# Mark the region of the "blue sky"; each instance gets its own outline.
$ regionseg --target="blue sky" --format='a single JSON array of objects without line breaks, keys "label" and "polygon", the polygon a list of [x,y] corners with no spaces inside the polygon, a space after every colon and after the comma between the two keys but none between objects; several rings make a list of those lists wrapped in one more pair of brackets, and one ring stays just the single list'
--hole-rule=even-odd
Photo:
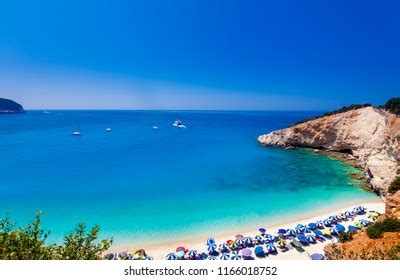
[{"label": "blue sky", "polygon": [[369,102],[380,104],[400,93],[400,15],[400,1],[297,1],[293,0],[271,1],[208,1],[103,1],[3,1],[0,10],[0,96],[15,99],[28,108],[161,109],[251,109],[328,110],[348,104]]}]

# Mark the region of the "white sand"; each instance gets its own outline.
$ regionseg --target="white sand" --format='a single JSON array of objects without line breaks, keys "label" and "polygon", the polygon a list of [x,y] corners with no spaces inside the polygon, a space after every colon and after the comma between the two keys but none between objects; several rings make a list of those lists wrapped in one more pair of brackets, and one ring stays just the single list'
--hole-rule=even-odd
[{"label": "white sand", "polygon": [[[200,252],[206,251],[206,246],[205,244],[208,236],[198,237],[191,240],[183,240],[179,242],[173,242],[157,244],[144,247],[146,253],[156,259],[164,259],[167,254],[171,252],[175,252],[175,249],[179,246],[184,246],[190,249],[194,249]],[[350,210],[357,206],[361,205],[368,209],[366,211],[374,210],[380,213],[384,213],[385,209],[385,202],[378,202],[376,203],[362,203],[348,207],[339,209],[326,213],[318,213],[318,215],[294,222],[290,223],[272,226],[267,228],[267,232],[274,235],[279,228],[294,228],[298,224],[307,224],[318,220],[322,220],[330,216]],[[318,243],[303,247],[305,251],[302,253],[294,249],[284,252],[280,252],[276,255],[269,255],[264,259],[275,259],[298,260],[305,260],[309,259],[309,254],[318,253],[323,253],[324,246],[337,240],[334,237],[333,239]],[[230,239],[234,239],[234,236],[239,233],[245,236],[249,236],[253,237],[258,234],[257,229],[243,229],[243,232],[234,232],[230,234],[223,234],[214,236],[218,244]],[[354,225],[355,221],[367,218],[368,215],[357,215],[353,222],[352,220],[339,222],[346,227],[351,224]],[[129,247],[123,248],[133,252],[139,248]],[[112,248],[117,250],[122,251],[122,248]]]}]

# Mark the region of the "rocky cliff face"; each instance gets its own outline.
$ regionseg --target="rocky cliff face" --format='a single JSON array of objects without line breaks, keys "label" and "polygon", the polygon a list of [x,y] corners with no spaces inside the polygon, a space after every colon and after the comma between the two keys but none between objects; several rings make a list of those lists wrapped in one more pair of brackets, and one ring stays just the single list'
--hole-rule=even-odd
[{"label": "rocky cliff face", "polygon": [[296,147],[308,147],[343,152],[351,154],[356,158],[362,168],[364,168],[371,187],[385,197],[390,183],[396,176],[399,172],[400,124],[400,117],[383,110],[372,107],[366,107],[316,119],[281,130],[259,136],[258,141],[263,145],[269,146]]},{"label": "rocky cliff face", "polygon": [[25,111],[21,105],[13,101],[8,99],[0,98],[0,114],[10,114],[21,113],[25,113]]}]

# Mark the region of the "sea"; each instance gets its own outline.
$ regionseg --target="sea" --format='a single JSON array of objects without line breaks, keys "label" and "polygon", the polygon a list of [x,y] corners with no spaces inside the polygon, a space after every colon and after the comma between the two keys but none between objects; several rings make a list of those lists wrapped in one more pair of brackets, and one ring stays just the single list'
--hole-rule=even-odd
[{"label": "sea", "polygon": [[[9,115],[0,115],[0,217],[10,216],[17,226],[22,226],[33,220],[36,212],[42,211],[42,228],[51,232],[47,242],[58,243],[81,222],[89,226],[100,225],[100,238],[112,238],[117,246],[162,243],[200,235],[206,237],[222,231],[230,232],[246,227],[266,227],[337,206],[348,206],[359,202],[380,201],[376,195],[361,188],[360,182],[350,178],[348,174],[361,172],[329,157],[304,150],[286,150],[278,148],[260,146],[256,139],[259,135],[289,126],[297,121],[315,116],[319,112],[240,111],[30,111],[25,114]],[[180,128],[172,125],[176,119],[181,119],[187,128]],[[82,136],[71,136],[76,129],[82,132]]]}]

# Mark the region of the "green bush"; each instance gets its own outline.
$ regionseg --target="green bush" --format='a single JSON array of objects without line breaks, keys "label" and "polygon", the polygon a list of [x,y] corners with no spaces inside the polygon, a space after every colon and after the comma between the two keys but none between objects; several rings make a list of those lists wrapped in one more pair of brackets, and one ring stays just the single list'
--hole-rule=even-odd
[{"label": "green bush", "polygon": [[391,112],[395,114],[399,114],[400,112],[400,98],[393,98],[389,100],[388,100],[386,104],[383,107]]},{"label": "green bush", "polygon": [[101,240],[98,244],[96,241],[98,237],[99,227],[95,225],[87,234],[85,225],[81,224],[72,232],[65,237],[62,245],[54,245],[56,244],[47,245],[46,240],[50,233],[41,229],[41,213],[39,212],[31,223],[23,227],[16,228],[15,223],[11,221],[8,214],[5,219],[0,219],[0,259],[10,260],[88,260],[101,259],[102,255],[110,246],[109,240]]},{"label": "green bush", "polygon": [[341,232],[338,237],[339,241],[343,243],[353,240],[353,233],[349,232]]},{"label": "green bush", "polygon": [[400,190],[400,177],[396,177],[391,183],[389,186],[388,191],[388,192],[392,194]]},{"label": "green bush", "polygon": [[369,238],[374,239],[378,239],[382,237],[384,232],[399,232],[400,230],[400,220],[396,218],[392,217],[389,217],[385,219],[385,220],[377,222],[367,228],[366,232]]}]

